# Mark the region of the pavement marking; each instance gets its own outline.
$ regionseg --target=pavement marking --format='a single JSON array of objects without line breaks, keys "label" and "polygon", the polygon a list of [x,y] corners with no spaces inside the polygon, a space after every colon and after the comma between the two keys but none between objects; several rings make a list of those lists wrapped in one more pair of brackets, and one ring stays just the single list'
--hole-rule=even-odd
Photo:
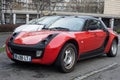
[{"label": "pavement marking", "polygon": [[93,75],[103,71],[113,67],[117,65],[119,63],[114,63],[112,64],[107,66],[103,68],[99,69],[95,71],[93,71],[82,76],[79,76],[73,79],[74,80],[82,80]]}]

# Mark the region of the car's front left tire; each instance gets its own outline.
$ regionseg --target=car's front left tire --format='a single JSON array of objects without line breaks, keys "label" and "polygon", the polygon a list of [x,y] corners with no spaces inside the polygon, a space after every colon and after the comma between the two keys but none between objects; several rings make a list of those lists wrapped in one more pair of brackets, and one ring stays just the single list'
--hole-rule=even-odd
[{"label": "car's front left tire", "polygon": [[61,50],[56,61],[57,66],[59,69],[60,70],[65,73],[71,72],[74,68],[75,65],[77,61],[77,51],[75,45],[71,43],[66,43]]}]

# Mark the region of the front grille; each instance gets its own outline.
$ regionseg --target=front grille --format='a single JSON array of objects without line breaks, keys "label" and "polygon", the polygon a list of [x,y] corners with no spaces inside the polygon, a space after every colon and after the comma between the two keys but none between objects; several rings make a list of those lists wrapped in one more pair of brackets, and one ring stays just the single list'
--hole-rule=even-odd
[{"label": "front grille", "polygon": [[30,56],[33,58],[36,58],[36,51],[34,51],[22,50],[11,48],[11,52],[12,54],[16,53],[17,54]]},{"label": "front grille", "polygon": [[[14,44],[14,43],[10,41],[9,43],[8,41],[8,47],[11,53],[14,54],[18,54],[23,55],[30,56],[33,58],[31,59],[42,58],[44,52],[45,46],[43,45],[38,44],[34,45],[22,45]],[[36,52],[37,50],[41,50],[42,51],[42,55],[39,57],[36,56]]]}]

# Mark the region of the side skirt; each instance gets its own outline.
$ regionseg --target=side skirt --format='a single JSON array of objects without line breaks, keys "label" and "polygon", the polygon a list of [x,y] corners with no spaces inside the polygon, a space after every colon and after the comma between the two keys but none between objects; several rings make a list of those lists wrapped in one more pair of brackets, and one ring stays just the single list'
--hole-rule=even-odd
[{"label": "side skirt", "polygon": [[81,60],[94,57],[101,55],[105,52],[102,51],[104,51],[104,47],[97,49],[86,53],[82,53],[79,58],[79,60]]}]

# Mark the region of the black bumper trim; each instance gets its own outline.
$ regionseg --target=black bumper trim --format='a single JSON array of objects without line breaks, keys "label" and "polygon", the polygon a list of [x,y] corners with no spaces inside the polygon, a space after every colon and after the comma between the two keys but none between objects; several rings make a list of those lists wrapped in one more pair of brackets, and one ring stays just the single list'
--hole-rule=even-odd
[{"label": "black bumper trim", "polygon": [[[9,49],[11,53],[14,54],[15,53],[23,55],[27,55],[32,57],[32,59],[35,59],[42,58],[44,53],[45,46],[43,45],[38,44],[34,45],[22,45],[16,44],[12,42],[8,42],[8,48],[11,48]],[[37,50],[41,50],[42,51],[42,55],[40,57],[36,57],[36,52]],[[10,50],[10,49],[11,49],[12,50]]]}]

